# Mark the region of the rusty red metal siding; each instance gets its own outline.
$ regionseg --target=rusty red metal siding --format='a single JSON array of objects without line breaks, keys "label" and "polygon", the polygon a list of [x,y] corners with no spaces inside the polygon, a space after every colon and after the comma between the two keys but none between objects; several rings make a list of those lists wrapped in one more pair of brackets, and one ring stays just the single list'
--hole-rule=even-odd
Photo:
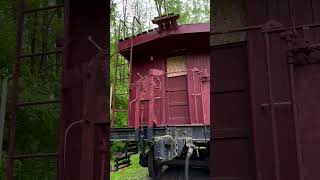
[{"label": "rusty red metal siding", "polygon": [[188,99],[188,87],[188,80],[186,75],[181,76],[168,78],[166,79],[167,93],[166,91],[167,99],[167,108],[166,106],[167,112],[167,120],[168,118],[167,124],[172,125],[178,125],[189,124],[191,123],[191,119],[190,115],[189,108],[191,108]]},{"label": "rusty red metal siding", "polygon": [[[194,79],[199,78],[196,73],[194,78],[192,75],[194,74],[189,73],[187,79],[188,77],[189,91],[188,89],[189,95],[189,104],[191,119],[191,123],[198,123],[196,119],[197,119],[196,114],[199,114],[199,119],[203,119],[203,123],[210,126],[210,82],[204,82],[194,81]],[[196,68],[206,70],[209,75],[210,73],[210,57],[208,53],[208,52],[195,51],[187,57],[187,68],[189,69]],[[204,95],[196,97],[196,100],[191,94],[194,93],[202,93]],[[193,88],[193,82],[196,87],[199,87],[194,91]],[[197,102],[201,102],[202,103],[197,103]],[[199,112],[195,111],[200,111],[200,114]]]},{"label": "rusty red metal siding", "polygon": [[[246,0],[246,14],[248,26],[261,25],[261,28],[248,29],[247,36],[247,68],[249,92],[248,96],[250,101],[248,112],[250,112],[250,122],[248,127],[252,130],[252,149],[247,149],[253,154],[250,159],[254,160],[255,167],[249,166],[252,173],[249,179],[267,179],[280,180],[287,179],[305,180],[320,179],[320,174],[316,167],[320,159],[317,153],[320,149],[318,145],[320,141],[318,134],[320,127],[319,120],[319,95],[316,93],[320,87],[318,78],[320,73],[319,62],[320,53],[312,53],[312,63],[297,66],[294,57],[289,56],[289,48],[293,44],[285,39],[289,36],[284,36],[284,32],[294,34],[293,27],[297,28],[296,32],[300,34],[305,33],[305,38],[309,40],[311,44],[318,44],[320,31],[319,27],[319,2],[314,0],[301,1],[297,0]],[[235,178],[231,172],[228,173],[228,161],[223,162],[221,157],[222,167],[214,161],[219,160],[219,152],[232,150],[232,146],[227,146],[222,150],[218,142],[211,145],[213,149],[212,166],[213,177],[217,177],[226,172],[222,177]],[[229,127],[234,123],[229,121],[227,115],[215,117],[225,102],[220,102],[213,92],[213,126],[220,122]],[[276,30],[263,24],[270,22],[283,28]],[[212,70],[213,76],[219,80],[219,66]],[[214,60],[220,56],[212,52],[213,67],[220,64]],[[224,85],[214,81],[213,89],[219,89]],[[217,138],[219,133],[213,131],[213,139]],[[232,77],[229,73],[229,78],[235,78],[233,84],[237,84],[236,77]],[[242,163],[233,168],[244,168]],[[302,31],[301,25],[310,27]],[[236,156],[234,160],[228,159],[232,162],[237,162]],[[244,64],[239,64],[235,67],[242,67]],[[241,179],[249,178],[237,176]],[[229,107],[233,103],[229,102]],[[241,140],[236,141],[240,144]]]},{"label": "rusty red metal siding", "polygon": [[[193,81],[192,73],[188,73],[188,75],[184,75],[172,78],[167,78],[166,74],[162,75],[163,80],[162,84],[162,88],[165,89],[165,97],[164,101],[160,100],[155,100],[155,113],[157,120],[157,125],[172,125],[195,124],[204,124],[209,125],[210,121],[210,113],[209,106],[210,108],[209,94],[210,86],[209,82],[202,84],[202,89],[200,89],[201,83],[196,80],[200,77],[196,76]],[[142,76],[147,75],[150,69],[158,69],[166,72],[166,59],[162,56],[156,56],[153,61],[150,61],[149,57],[145,57],[140,59],[134,59],[132,67],[131,82],[132,82],[131,86],[129,102],[136,99],[136,91],[135,84],[140,78],[138,73]],[[197,68],[202,69],[206,69],[209,74],[210,70],[210,66],[209,53],[205,51],[206,52],[191,52],[186,55],[187,69]],[[198,123],[195,116],[195,113],[194,99],[192,95],[193,91],[193,82],[196,82],[197,92],[203,91],[203,97],[198,96],[196,100],[198,113]],[[128,123],[129,127],[134,127],[135,118],[134,115],[134,103],[131,103],[130,109],[131,109]],[[147,122],[149,110],[147,103],[144,104],[143,118],[143,122]]]},{"label": "rusty red metal siding", "polygon": [[[181,25],[174,29],[169,29],[160,32],[156,30],[143,34],[138,35],[133,38],[120,41],[118,45],[118,49],[123,56],[128,60],[130,59],[130,53],[131,39],[133,42],[133,55],[131,81],[129,96],[130,111],[129,113],[128,126],[133,128],[137,120],[138,116],[135,117],[135,106],[136,102],[134,101],[137,97],[137,88],[136,90],[137,81],[141,78],[139,75],[144,76],[148,75],[151,69],[163,70],[163,74],[167,72],[166,58],[178,55],[182,55],[186,57],[186,66],[189,72],[185,75],[168,78],[166,73],[160,76],[161,82],[161,91],[159,95],[164,98],[154,100],[154,108],[150,109],[149,102],[143,102],[143,106],[142,121],[146,124],[150,118],[150,110],[154,112],[156,125],[174,125],[197,124],[204,124],[209,125],[210,121],[210,109],[209,92],[210,86],[209,82],[205,83],[201,83],[198,74],[193,78],[193,67],[202,70],[206,69],[207,74],[210,74],[209,43],[209,24],[190,24],[188,25]],[[197,95],[193,98],[193,94],[198,94],[201,92],[203,97]],[[194,113],[196,108],[199,113]],[[153,58],[152,62],[150,59],[151,55]]]},{"label": "rusty red metal siding", "polygon": [[[320,69],[319,65],[317,66],[312,66],[296,69],[295,74],[295,78],[296,82],[295,86],[297,95],[297,100],[299,112],[298,115],[298,125],[301,136],[300,138],[301,146],[302,157],[304,170],[304,175],[306,180],[313,179],[320,177],[318,168],[317,164],[319,163],[320,158],[318,154],[320,148],[319,144],[320,139],[319,132],[320,124],[317,117],[319,117],[319,110],[318,101],[320,97],[318,87],[320,82],[319,81],[320,74],[319,73]],[[304,93],[307,91],[309,93]]]},{"label": "rusty red metal siding", "polygon": [[109,143],[107,130],[108,126],[109,108],[108,102],[109,90],[108,86],[109,68],[107,56],[98,50],[88,39],[89,35],[103,48],[107,48],[109,44],[108,41],[108,3],[104,1],[96,1],[90,5],[70,0],[65,2],[65,33],[64,56],[62,91],[62,108],[60,124],[60,138],[59,157],[58,180],[65,180],[73,179],[84,180],[89,180],[108,179],[108,144]]},{"label": "rusty red metal siding", "polygon": [[[319,151],[320,149],[315,146],[316,142],[320,142],[320,139],[315,136],[307,135],[320,128],[319,124],[313,124],[314,120],[300,114],[312,114],[312,109],[301,108],[309,104],[307,96],[312,97],[314,101],[318,100],[316,94],[311,93],[320,86],[316,85],[312,88],[301,83],[298,78],[297,73],[304,71],[303,75],[305,80],[309,79],[310,71],[309,66],[313,68],[312,78],[320,73],[318,65],[309,65],[304,67],[300,67],[289,65],[286,51],[288,47],[286,43],[280,36],[281,32],[277,32],[264,34],[258,31],[248,33],[248,45],[249,57],[252,100],[252,109],[257,109],[262,103],[270,101],[270,97],[273,102],[290,102],[297,106],[297,110],[289,103],[281,105],[274,105],[273,112],[253,110],[253,126],[255,137],[256,156],[257,167],[259,178],[274,179],[316,179],[320,178],[320,173],[314,169],[315,161],[309,161],[306,159],[317,159],[317,154],[311,152]],[[248,25],[260,24],[265,22],[270,19],[274,19],[286,26],[310,24],[311,23],[317,23],[319,7],[319,2],[311,0],[304,1],[294,0],[289,1],[271,0],[265,1],[247,1],[248,16]],[[315,29],[311,38],[315,43],[319,43],[316,33],[319,35],[319,29]],[[320,114],[313,114],[313,118],[317,118]],[[265,151],[265,147],[271,147],[270,151]],[[313,108],[319,108],[319,105],[314,104]],[[313,142],[307,147],[308,142]]]},{"label": "rusty red metal siding", "polygon": [[[148,73],[149,69],[157,69],[165,71],[165,61],[161,57],[157,57],[154,61],[150,61],[149,57],[142,57],[144,58],[135,59],[135,61],[132,66],[132,72],[130,77],[132,82],[130,86],[129,101],[130,102],[135,99],[136,99],[136,83],[139,79],[140,78],[138,74],[138,73],[142,76],[146,76]],[[165,122],[163,115],[164,108],[162,106],[163,101],[157,100],[155,102],[155,109],[156,117],[161,124]],[[132,109],[130,112],[128,122],[128,126],[130,127],[134,127],[134,103],[131,103],[130,109]],[[149,111],[148,107],[145,105],[144,116],[144,122],[147,122],[148,115],[147,115]]]},{"label": "rusty red metal siding", "polygon": [[213,130],[211,134],[211,158],[212,166],[211,173],[214,178],[237,179],[253,179],[255,175],[254,165],[253,138],[251,131],[250,108],[249,83],[247,52],[246,51],[246,42],[238,43],[212,47],[211,51],[212,63],[211,61],[212,80],[213,88],[211,88],[211,92],[212,104],[211,109],[212,113],[211,119],[214,121],[210,124]]}]

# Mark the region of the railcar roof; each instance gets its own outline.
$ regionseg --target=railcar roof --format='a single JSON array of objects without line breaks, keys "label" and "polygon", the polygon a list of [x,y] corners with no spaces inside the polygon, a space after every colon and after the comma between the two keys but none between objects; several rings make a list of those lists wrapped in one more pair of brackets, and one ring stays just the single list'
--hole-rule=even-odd
[{"label": "railcar roof", "polygon": [[133,37],[133,40],[132,38],[128,38],[120,40],[118,44],[118,51],[122,54],[123,54],[128,51],[130,51],[132,40],[133,42],[133,47],[136,46],[148,43],[150,45],[157,40],[164,38],[176,36],[179,36],[180,39],[190,38],[190,35],[207,34],[211,33],[210,32],[210,27],[209,23],[197,23],[193,24],[187,24],[179,25],[174,28],[164,29],[159,30],[159,28],[157,28],[153,30],[144,32]]}]

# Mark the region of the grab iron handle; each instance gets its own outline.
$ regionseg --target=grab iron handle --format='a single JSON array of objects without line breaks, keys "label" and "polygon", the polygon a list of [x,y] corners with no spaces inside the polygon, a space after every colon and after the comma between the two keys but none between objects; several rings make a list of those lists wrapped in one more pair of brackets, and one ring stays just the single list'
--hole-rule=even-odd
[{"label": "grab iron handle", "polygon": [[[290,105],[293,103],[289,101],[284,101],[282,102],[274,102],[273,105]],[[264,109],[270,106],[270,104],[268,103],[264,103],[260,105],[262,109]]]}]

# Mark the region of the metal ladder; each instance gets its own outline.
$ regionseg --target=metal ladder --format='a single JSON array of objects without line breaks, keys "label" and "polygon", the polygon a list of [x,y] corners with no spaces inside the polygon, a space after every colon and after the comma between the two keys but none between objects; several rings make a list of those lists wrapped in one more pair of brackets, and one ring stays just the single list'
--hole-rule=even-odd
[{"label": "metal ladder", "polygon": [[[131,71],[132,73],[132,67],[133,45],[133,40],[135,33],[135,24],[137,23],[138,24],[139,34],[141,31],[141,24],[139,20],[135,17],[133,17],[131,36],[131,42],[130,57],[129,62],[121,56],[117,49],[115,54],[116,56],[114,64],[114,70],[115,68],[114,76],[113,89],[112,87],[111,108],[112,113],[111,120],[111,128],[115,127],[116,116],[117,118],[116,113],[127,113],[127,118],[129,118],[129,115],[128,108],[124,109],[118,108],[117,105],[116,101],[118,96],[123,97],[127,96],[126,101],[129,102],[129,91],[131,82],[130,75]],[[120,20],[119,23],[117,35],[117,40],[116,44],[120,41],[122,33],[125,36],[129,35],[128,34],[127,27],[124,21]],[[120,84],[120,85],[124,85],[126,89],[120,89],[118,86],[118,80]]]},{"label": "metal ladder", "polygon": [[[116,113],[127,113],[127,109],[120,109],[116,107],[116,101],[117,97],[121,96],[122,97],[128,96],[129,84],[125,82],[129,82],[129,76],[130,78],[128,71],[129,67],[129,63],[121,56],[117,50],[115,54],[116,56],[114,64],[114,77],[112,93],[111,101],[112,120],[111,127],[112,129],[115,125]],[[119,24],[117,38],[116,44],[118,43],[121,38],[121,29],[124,33],[125,36],[126,32],[126,27],[125,23],[121,20],[120,19]],[[124,85],[128,86],[124,90],[119,88],[118,85],[119,87],[118,80],[120,84],[120,85]],[[123,90],[120,92],[118,91]]]},{"label": "metal ladder", "polygon": [[63,8],[64,6],[63,4],[46,7],[28,10],[25,9],[25,4],[24,0],[18,0],[17,3],[18,9],[17,18],[17,22],[16,27],[17,25],[16,44],[16,60],[14,66],[13,79],[12,77],[13,82],[13,86],[11,104],[11,115],[9,131],[10,135],[9,136],[9,144],[7,164],[7,180],[13,180],[14,176],[13,177],[14,171],[14,160],[35,159],[49,159],[54,158],[55,160],[58,156],[58,152],[46,153],[22,154],[15,154],[16,136],[16,129],[17,115],[18,107],[29,107],[50,104],[60,103],[59,99],[41,101],[27,102],[18,102],[19,88],[19,77],[21,73],[20,71],[21,61],[30,58],[40,56],[52,55],[56,55],[62,53],[62,49],[56,49],[51,51],[36,53],[25,55],[21,55],[22,45],[22,36],[24,27],[25,17],[26,14],[35,13],[41,11],[45,11],[55,9]]}]

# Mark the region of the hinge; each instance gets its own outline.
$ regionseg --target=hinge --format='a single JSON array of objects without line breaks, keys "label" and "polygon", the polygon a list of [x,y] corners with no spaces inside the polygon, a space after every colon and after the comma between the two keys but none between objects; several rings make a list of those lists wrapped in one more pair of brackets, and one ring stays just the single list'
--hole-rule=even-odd
[{"label": "hinge", "polygon": [[281,34],[281,38],[285,40],[286,41],[288,46],[287,49],[288,64],[301,65],[311,64],[315,63],[320,60],[319,58],[316,58],[312,56],[315,52],[320,50],[320,44],[312,44],[312,35],[308,26],[303,27],[303,31],[299,33],[295,30],[291,31],[287,31]]}]

